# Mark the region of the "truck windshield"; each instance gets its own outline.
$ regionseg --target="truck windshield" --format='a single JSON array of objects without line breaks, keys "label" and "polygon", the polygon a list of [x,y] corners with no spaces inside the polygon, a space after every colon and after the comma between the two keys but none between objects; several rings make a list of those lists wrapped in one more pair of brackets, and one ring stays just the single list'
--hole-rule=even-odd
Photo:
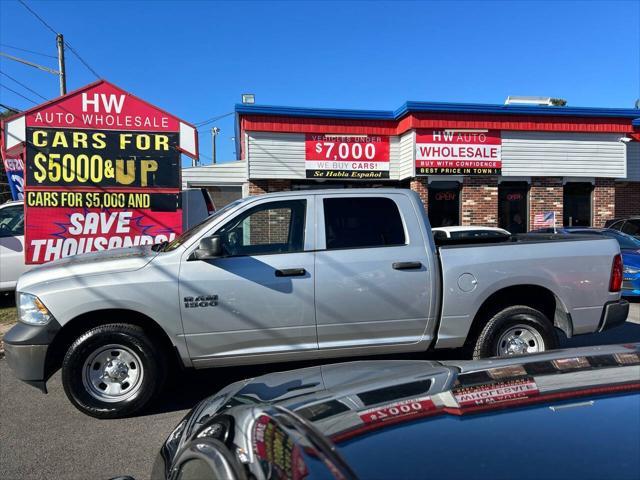
[{"label": "truck windshield", "polygon": [[210,223],[218,217],[235,207],[244,201],[244,199],[239,199],[227,205],[214,213],[198,224],[187,230],[163,247],[158,250],[161,252],[166,252],[174,250],[202,231],[207,228]]}]

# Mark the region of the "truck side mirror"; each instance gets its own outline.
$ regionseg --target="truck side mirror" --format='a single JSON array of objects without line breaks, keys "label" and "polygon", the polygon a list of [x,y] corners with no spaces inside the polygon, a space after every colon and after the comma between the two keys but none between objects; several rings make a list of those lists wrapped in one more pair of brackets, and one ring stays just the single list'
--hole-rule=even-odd
[{"label": "truck side mirror", "polygon": [[215,235],[201,239],[198,247],[193,253],[191,257],[192,260],[207,260],[217,258],[223,256],[222,247],[222,238],[218,235]]}]

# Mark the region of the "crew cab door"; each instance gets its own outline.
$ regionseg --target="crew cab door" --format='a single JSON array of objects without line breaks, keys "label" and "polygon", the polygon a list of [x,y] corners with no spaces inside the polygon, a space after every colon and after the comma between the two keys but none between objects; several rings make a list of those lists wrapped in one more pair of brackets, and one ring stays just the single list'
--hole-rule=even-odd
[{"label": "crew cab door", "polygon": [[266,199],[252,202],[217,229],[207,235],[215,234],[221,237],[223,257],[209,260],[190,260],[182,262],[180,276],[180,296],[184,331],[189,352],[196,366],[227,356],[240,356],[317,349],[314,302],[313,197],[291,195],[280,199]]},{"label": "crew cab door", "polygon": [[402,194],[380,194],[370,195],[345,193],[345,196],[317,196],[317,207],[316,300],[316,316],[319,348],[360,347],[387,344],[408,344],[418,342],[423,336],[430,315],[432,274],[427,249],[413,204],[407,196]]}]

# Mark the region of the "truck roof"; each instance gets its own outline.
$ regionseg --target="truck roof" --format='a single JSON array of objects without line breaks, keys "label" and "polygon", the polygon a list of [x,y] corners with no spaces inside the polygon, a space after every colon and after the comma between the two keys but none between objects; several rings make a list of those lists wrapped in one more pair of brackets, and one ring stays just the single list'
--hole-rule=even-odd
[{"label": "truck roof", "polygon": [[297,190],[278,192],[265,192],[265,194],[256,195],[252,195],[251,198],[263,195],[268,195],[277,197],[280,196],[286,196],[304,194],[316,195],[337,194],[366,194],[368,195],[402,193],[416,194],[413,190],[402,188],[397,188],[386,187],[382,188],[351,188],[345,189],[335,188],[319,189]]}]

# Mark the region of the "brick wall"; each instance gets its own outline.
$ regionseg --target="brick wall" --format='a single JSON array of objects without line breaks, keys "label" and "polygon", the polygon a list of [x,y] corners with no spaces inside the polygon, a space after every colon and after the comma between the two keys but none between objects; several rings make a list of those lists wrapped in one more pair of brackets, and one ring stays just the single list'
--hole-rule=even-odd
[{"label": "brick wall", "polygon": [[593,216],[592,225],[595,227],[603,227],[606,221],[615,217],[615,182],[613,179],[605,178],[596,178],[593,194]]},{"label": "brick wall", "polygon": [[462,225],[498,226],[498,186],[497,177],[487,176],[478,176],[476,177],[464,177],[461,193],[461,209]]},{"label": "brick wall", "polygon": [[426,210],[428,211],[428,179],[423,177],[421,178],[415,178],[411,180],[410,185],[410,189],[417,192]]},{"label": "brick wall", "polygon": [[[256,245],[286,243],[288,238],[291,210],[287,209],[272,209],[252,214],[250,220],[245,227],[250,231],[250,245]],[[284,179],[271,179],[267,180],[249,180],[248,185],[249,195],[258,195],[291,190],[291,181]]]},{"label": "brick wall", "polygon": [[249,190],[249,195],[259,195],[267,193],[279,192],[283,191],[287,191],[291,190],[291,180],[282,179],[278,179],[260,180],[253,179],[248,182]]},{"label": "brick wall", "polygon": [[634,215],[640,215],[640,182],[615,182],[615,217],[624,217]]},{"label": "brick wall", "polygon": [[530,229],[540,228],[534,224],[534,216],[545,212],[556,211],[556,226],[562,226],[563,218],[563,182],[561,177],[533,177],[531,180],[530,193],[530,216],[529,221]]}]

